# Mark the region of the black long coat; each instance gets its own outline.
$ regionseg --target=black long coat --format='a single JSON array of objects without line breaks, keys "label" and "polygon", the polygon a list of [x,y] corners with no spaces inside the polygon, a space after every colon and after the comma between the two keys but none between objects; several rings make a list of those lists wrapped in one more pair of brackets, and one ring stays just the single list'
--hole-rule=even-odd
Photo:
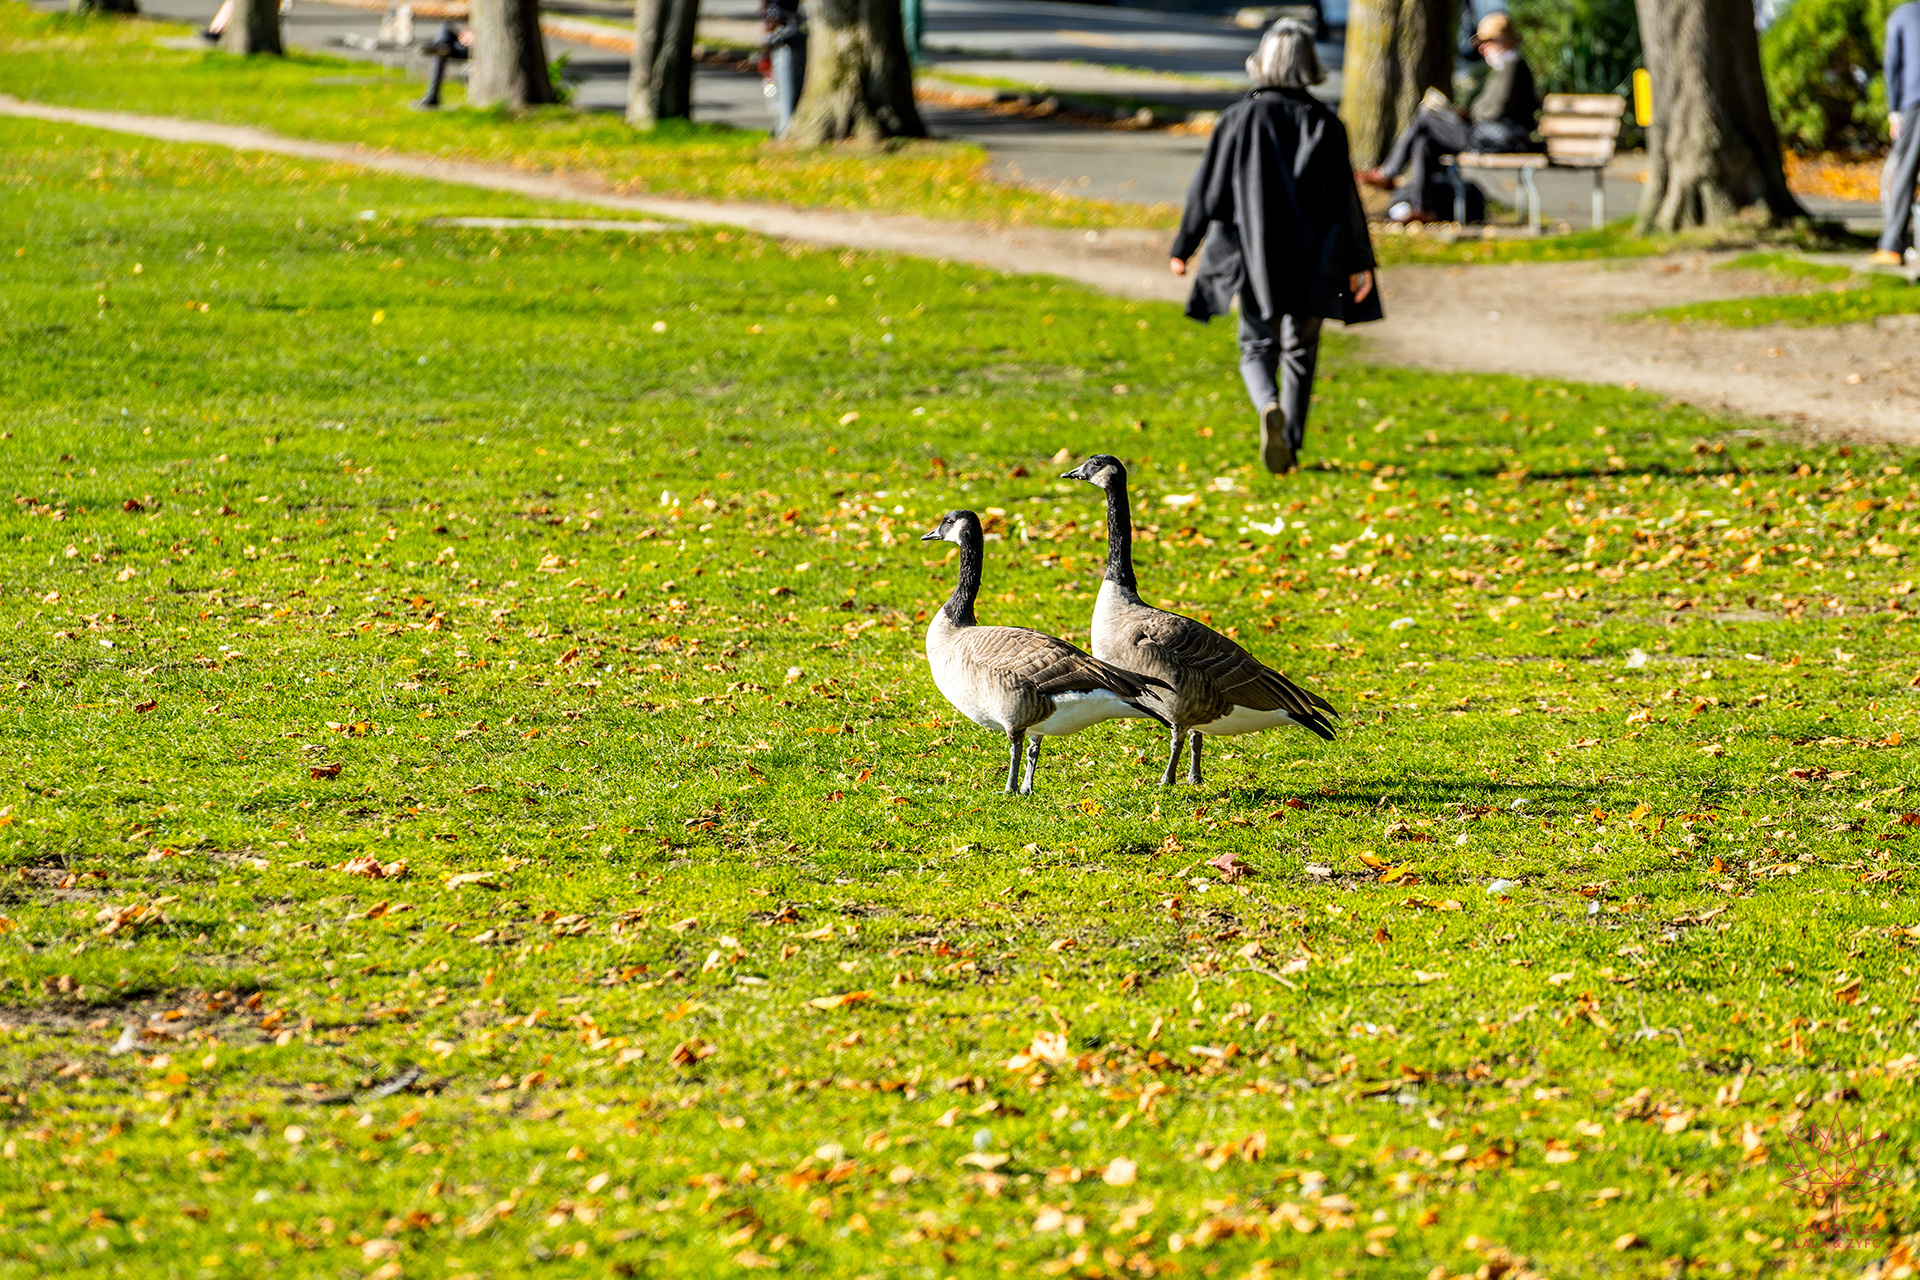
[{"label": "black long coat", "polygon": [[1206,246],[1187,307],[1187,315],[1202,321],[1227,313],[1237,292],[1244,308],[1270,323],[1283,315],[1310,315],[1356,323],[1383,318],[1378,287],[1360,304],[1348,295],[1348,276],[1375,268],[1375,258],[1351,165],[1346,131],[1333,110],[1301,90],[1258,89],[1221,113],[1191,187],[1171,256],[1188,260],[1204,239]]}]

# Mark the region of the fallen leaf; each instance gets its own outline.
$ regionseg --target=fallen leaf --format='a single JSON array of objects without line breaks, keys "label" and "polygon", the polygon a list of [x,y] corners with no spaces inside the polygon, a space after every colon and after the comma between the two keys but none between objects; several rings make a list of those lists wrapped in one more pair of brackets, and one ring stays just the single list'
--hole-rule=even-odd
[{"label": "fallen leaf", "polygon": [[1108,1164],[1102,1175],[1102,1181],[1107,1185],[1115,1187],[1133,1185],[1137,1179],[1137,1162],[1125,1157],[1115,1157]]},{"label": "fallen leaf", "polygon": [[825,1010],[837,1009],[872,999],[874,995],[869,991],[852,991],[814,998],[804,1003],[808,1007]]},{"label": "fallen leaf", "polygon": [[338,777],[342,771],[343,767],[341,763],[336,762],[330,764],[311,766],[309,772],[310,778],[316,780],[332,779]]},{"label": "fallen leaf", "polygon": [[453,888],[469,886],[496,889],[501,887],[497,880],[497,872],[490,870],[454,874],[447,879],[447,886]]}]

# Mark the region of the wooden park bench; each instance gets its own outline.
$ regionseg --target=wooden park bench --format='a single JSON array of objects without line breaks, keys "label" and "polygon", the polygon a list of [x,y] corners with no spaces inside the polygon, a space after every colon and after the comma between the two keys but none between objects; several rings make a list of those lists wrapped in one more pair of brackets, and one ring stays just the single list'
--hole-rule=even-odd
[{"label": "wooden park bench", "polygon": [[1464,153],[1440,158],[1455,194],[1455,219],[1464,223],[1466,210],[1466,185],[1459,172],[1464,168],[1517,172],[1528,203],[1529,231],[1538,235],[1541,225],[1541,200],[1534,178],[1535,171],[1546,168],[1587,169],[1593,174],[1592,207],[1593,224],[1596,229],[1605,225],[1604,169],[1614,156],[1626,99],[1618,95],[1550,94],[1545,97],[1538,131],[1547,143],[1545,153]]}]

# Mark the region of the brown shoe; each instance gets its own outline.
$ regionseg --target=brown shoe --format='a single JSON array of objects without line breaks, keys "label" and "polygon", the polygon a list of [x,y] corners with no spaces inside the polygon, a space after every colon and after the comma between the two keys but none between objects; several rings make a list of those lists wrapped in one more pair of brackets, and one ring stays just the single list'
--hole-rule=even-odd
[{"label": "brown shoe", "polygon": [[1359,183],[1377,188],[1381,190],[1391,190],[1394,181],[1377,168],[1371,168],[1356,172],[1355,177]]},{"label": "brown shoe", "polygon": [[1867,264],[1874,266],[1903,266],[1903,255],[1897,251],[1881,249],[1876,251],[1868,257]]},{"label": "brown shoe", "polygon": [[1285,413],[1277,403],[1269,403],[1260,410],[1260,434],[1262,463],[1269,472],[1278,475],[1292,471],[1296,465],[1296,457],[1288,438],[1288,426]]}]

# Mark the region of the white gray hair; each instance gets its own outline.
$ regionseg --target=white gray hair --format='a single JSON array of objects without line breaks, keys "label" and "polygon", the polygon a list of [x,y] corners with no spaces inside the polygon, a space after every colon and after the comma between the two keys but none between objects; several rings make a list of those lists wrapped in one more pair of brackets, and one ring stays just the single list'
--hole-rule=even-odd
[{"label": "white gray hair", "polygon": [[1283,18],[1273,23],[1264,34],[1256,51],[1245,62],[1247,74],[1258,87],[1302,89],[1321,83],[1327,76],[1315,49],[1313,28],[1297,19]]}]

